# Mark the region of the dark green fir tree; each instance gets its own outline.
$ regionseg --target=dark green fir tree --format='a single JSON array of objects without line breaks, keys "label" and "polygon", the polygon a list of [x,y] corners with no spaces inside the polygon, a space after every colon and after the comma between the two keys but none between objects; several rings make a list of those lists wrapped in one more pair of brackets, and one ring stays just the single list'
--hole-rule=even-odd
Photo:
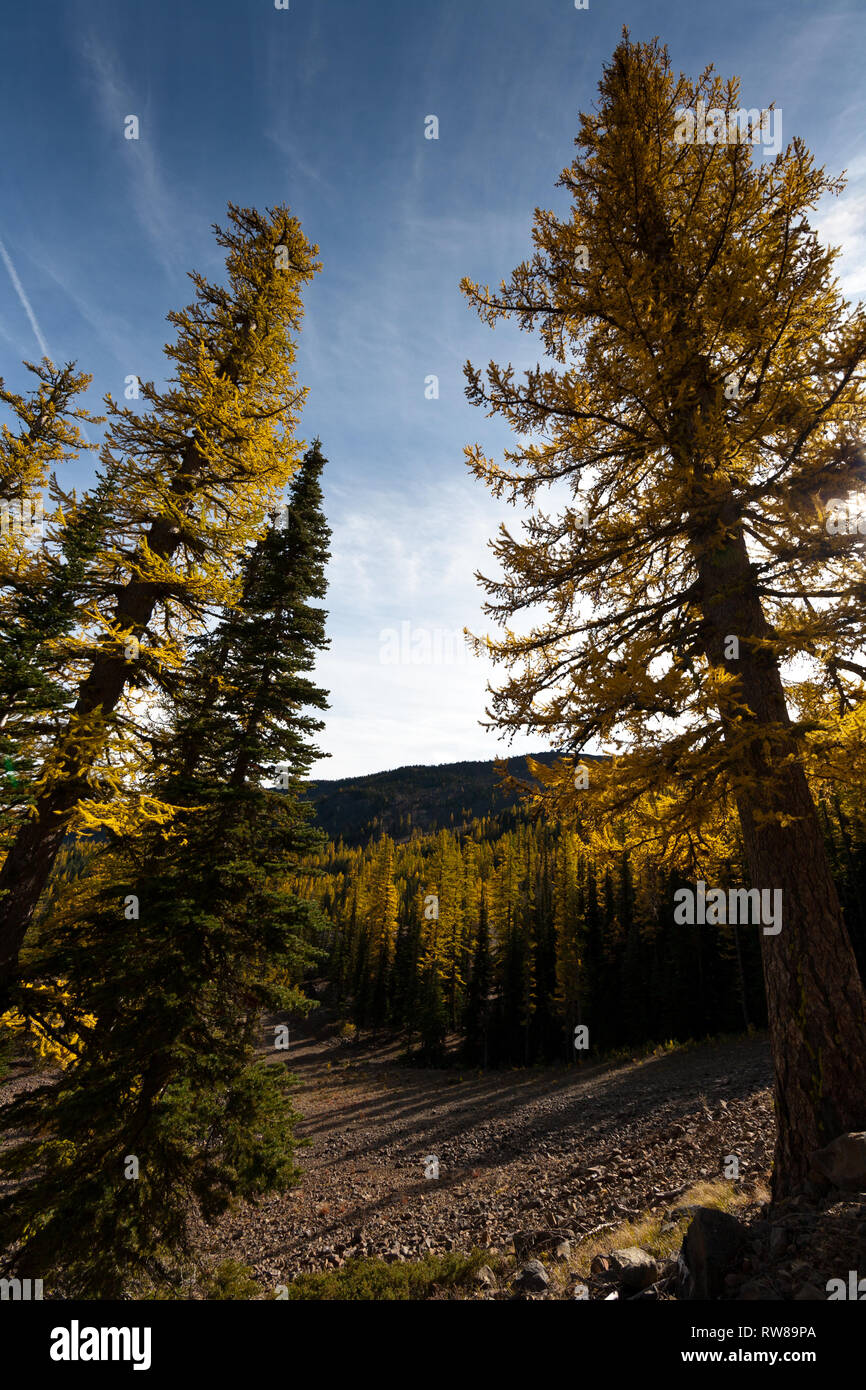
[{"label": "dark green fir tree", "polygon": [[190,1268],[194,1214],[213,1222],[237,1196],[252,1199],[295,1182],[293,1111],[279,1025],[263,1029],[263,1018],[307,1007],[299,984],[318,954],[322,919],[293,886],[296,866],[319,842],[302,795],[321,723],[311,711],[327,709],[326,697],[310,677],[317,653],[326,646],[325,613],[314,601],[325,596],[329,530],[323,516],[320,476],[324,461],[316,440],[295,476],[286,511],[247,554],[238,600],[212,631],[200,638],[155,742],[161,773],[152,786],[156,798],[179,809],[167,825],[140,819],[97,854],[72,907],[45,925],[16,998],[17,1006],[58,1021],[54,1032],[68,1047],[70,1060],[58,1083],[40,1085],[6,1108],[2,1127],[30,1136],[7,1147],[0,1168],[16,1185],[0,1202],[0,1247],[7,1249],[6,1270],[48,1276],[65,1296],[117,1297],[123,1293],[178,1289]]}]

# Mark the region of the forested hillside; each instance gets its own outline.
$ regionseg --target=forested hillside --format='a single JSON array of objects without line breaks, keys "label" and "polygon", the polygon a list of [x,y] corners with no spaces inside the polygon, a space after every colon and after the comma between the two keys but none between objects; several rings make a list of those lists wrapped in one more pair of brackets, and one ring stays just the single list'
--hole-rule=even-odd
[{"label": "forested hillside", "polygon": [[[447,828],[462,829],[478,818],[499,815],[519,802],[518,792],[502,787],[492,761],[480,760],[428,766],[403,767],[355,778],[334,780],[316,779],[307,794],[315,808],[317,822],[332,840],[360,846],[379,833],[401,842],[416,834]],[[524,759],[510,759],[509,770],[522,779],[527,779]],[[552,764],[558,755],[547,752],[534,755],[536,761]]]},{"label": "forested hillside", "polygon": [[[328,969],[336,1002],[359,1029],[396,1030],[417,1060],[440,1065],[451,1048],[455,1060],[489,1067],[554,1060],[579,1061],[622,1046],[699,1037],[767,1024],[760,956],[760,928],[731,924],[682,925],[674,921],[674,894],[685,880],[646,861],[635,862],[626,850],[607,863],[597,862],[580,834],[513,809],[508,829],[499,818],[482,817],[463,830],[443,829],[399,845],[387,834],[360,847],[330,844],[314,863],[323,876],[302,882],[301,890],[318,896],[330,924]],[[847,814],[837,796],[832,805],[821,803],[821,818],[862,973],[866,964],[866,935],[861,904],[866,877],[866,828]],[[417,769],[419,795],[429,786],[428,776],[452,769]],[[587,1027],[585,1047],[575,1048],[575,1027]],[[742,865],[733,864],[730,884],[743,883]]]}]

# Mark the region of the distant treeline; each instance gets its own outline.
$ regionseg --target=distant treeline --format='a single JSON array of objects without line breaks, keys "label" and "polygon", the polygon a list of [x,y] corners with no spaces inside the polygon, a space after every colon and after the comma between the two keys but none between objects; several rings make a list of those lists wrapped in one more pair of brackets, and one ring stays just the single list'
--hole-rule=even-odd
[{"label": "distant treeline", "polygon": [[[304,891],[317,895],[331,924],[328,969],[337,1004],[361,1030],[398,1030],[415,1059],[432,1065],[444,1061],[457,1036],[460,1062],[499,1067],[560,1059],[577,1062],[618,1047],[767,1025],[758,926],[681,926],[674,922],[674,892],[686,881],[631,862],[627,853],[605,867],[592,861],[577,833],[529,819],[505,829],[498,818],[483,818],[463,832],[443,829],[398,846],[386,835],[364,849],[332,845],[316,862],[325,875],[304,885]],[[836,805],[820,809],[861,971],[866,963],[861,887],[866,879],[866,832]],[[580,1024],[589,1028],[589,1050],[575,1051],[573,1034]],[[744,881],[734,871],[731,885]]]}]

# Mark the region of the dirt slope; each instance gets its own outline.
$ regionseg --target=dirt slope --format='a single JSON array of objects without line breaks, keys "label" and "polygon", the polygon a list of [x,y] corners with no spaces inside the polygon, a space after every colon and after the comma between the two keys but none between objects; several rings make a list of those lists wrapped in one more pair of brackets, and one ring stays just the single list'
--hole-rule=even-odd
[{"label": "dirt slope", "polygon": [[[505,1251],[515,1230],[548,1223],[570,1226],[579,1236],[647,1209],[668,1207],[687,1186],[701,1179],[722,1177],[725,1155],[739,1156],[741,1180],[748,1186],[768,1176],[773,1130],[769,1052],[763,1039],[724,1042],[608,1068],[548,1068],[489,1073],[418,1070],[401,1067],[396,1049],[349,1055],[334,1039],[308,1038],[292,1044],[288,1055],[299,1084],[295,1102],[305,1118],[298,1132],[311,1142],[299,1155],[305,1178],[297,1191],[227,1217],[203,1242],[215,1259],[231,1257],[249,1263],[266,1288],[302,1271],[336,1266],[355,1253],[399,1260],[434,1251],[482,1246]],[[438,1158],[439,1180],[424,1178],[426,1156]]]}]

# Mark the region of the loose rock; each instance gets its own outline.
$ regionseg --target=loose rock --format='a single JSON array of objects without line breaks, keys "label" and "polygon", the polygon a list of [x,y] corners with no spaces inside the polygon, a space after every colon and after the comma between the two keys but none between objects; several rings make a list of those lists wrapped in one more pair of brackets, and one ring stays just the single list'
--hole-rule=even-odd
[{"label": "loose rock", "polygon": [[711,1299],[719,1297],[723,1291],[725,1276],[740,1256],[746,1241],[746,1232],[738,1220],[728,1213],[710,1207],[700,1207],[688,1228],[680,1250],[677,1288],[678,1297],[686,1299]]},{"label": "loose rock", "polygon": [[529,1260],[520,1270],[514,1281],[515,1286],[526,1292],[544,1292],[549,1286],[549,1275],[539,1260]]},{"label": "loose rock", "polygon": [[637,1292],[646,1288],[657,1280],[659,1272],[657,1263],[648,1253],[637,1247],[629,1247],[613,1251],[609,1257],[611,1273],[625,1290]]}]

